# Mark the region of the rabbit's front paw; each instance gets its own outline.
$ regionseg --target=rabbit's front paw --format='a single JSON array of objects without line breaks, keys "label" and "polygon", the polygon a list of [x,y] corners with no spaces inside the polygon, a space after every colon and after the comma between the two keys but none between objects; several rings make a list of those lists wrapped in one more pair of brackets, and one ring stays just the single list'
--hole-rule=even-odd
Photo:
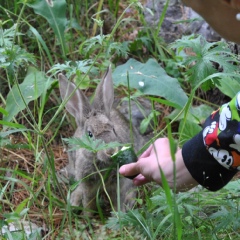
[{"label": "rabbit's front paw", "polygon": [[82,196],[81,191],[80,192],[77,188],[74,192],[73,191],[70,198],[70,202],[71,206],[79,206],[82,200]]},{"label": "rabbit's front paw", "polygon": [[135,203],[136,198],[137,194],[137,192],[135,188],[132,184],[132,181],[128,179],[124,178],[122,178],[121,185],[121,203],[122,201],[121,210],[124,212],[129,211],[127,210],[132,209]]}]

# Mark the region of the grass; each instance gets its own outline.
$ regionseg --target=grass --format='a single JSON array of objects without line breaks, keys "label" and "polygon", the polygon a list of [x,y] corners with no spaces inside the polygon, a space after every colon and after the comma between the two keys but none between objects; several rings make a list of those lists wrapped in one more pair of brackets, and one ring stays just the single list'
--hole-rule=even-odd
[{"label": "grass", "polygon": [[[231,76],[235,70],[231,68],[231,73],[217,73],[213,68],[210,72],[202,71],[200,79],[191,74],[200,73],[196,67],[192,73],[187,61],[192,62],[204,59],[205,54],[212,54],[215,45],[207,43],[201,47],[199,38],[185,38],[176,42],[174,47],[165,45],[158,35],[165,12],[161,16],[156,29],[148,29],[144,21],[144,7],[140,1],[89,1],[61,0],[52,2],[58,6],[59,17],[45,1],[24,1],[5,1],[0,7],[0,131],[0,210],[0,226],[12,226],[12,224],[20,224],[19,231],[0,233],[2,239],[172,239],[211,239],[239,239],[239,184],[237,178],[217,193],[210,193],[202,189],[195,192],[175,193],[165,184],[162,189],[152,183],[138,189],[138,194],[134,208],[127,213],[119,212],[112,216],[106,216],[104,212],[99,212],[93,220],[81,215],[69,205],[71,187],[69,183],[60,181],[56,172],[66,166],[68,159],[65,142],[61,139],[72,137],[75,127],[75,121],[63,111],[56,78],[58,72],[63,71],[83,88],[87,95],[94,91],[100,76],[111,62],[115,64],[124,63],[130,58],[143,62],[151,58],[157,59],[160,65],[164,67],[168,74],[177,79],[189,98],[187,107],[204,102],[208,107],[213,105],[207,99],[203,99],[201,95],[195,97],[195,91],[202,92],[201,85],[211,78],[211,84],[216,82],[215,76],[219,77]],[[179,132],[177,115],[187,109],[177,109],[176,105],[158,96],[141,95],[141,97],[150,99],[153,108],[161,109],[160,113],[153,113],[155,136],[170,136],[179,141],[179,133],[185,134],[184,126],[191,123],[184,122]],[[201,48],[194,49],[197,54],[190,59],[181,59],[182,54],[177,55],[174,50],[190,43]],[[122,86],[115,90],[119,98],[130,97],[134,98],[140,92]],[[230,54],[221,43],[218,48],[222,52],[227,52],[226,62],[236,62],[235,56]],[[21,88],[24,82],[29,86],[37,86],[30,95],[22,94],[25,87]],[[32,226],[32,234],[28,235],[23,230],[25,223]],[[134,40],[129,36],[137,30]],[[21,105],[21,110],[15,108],[16,104]],[[215,57],[216,63],[222,59]],[[168,116],[171,121],[163,121]],[[187,140],[180,137],[181,142]],[[209,88],[206,83],[203,88]],[[9,97],[13,93],[13,98]]]}]

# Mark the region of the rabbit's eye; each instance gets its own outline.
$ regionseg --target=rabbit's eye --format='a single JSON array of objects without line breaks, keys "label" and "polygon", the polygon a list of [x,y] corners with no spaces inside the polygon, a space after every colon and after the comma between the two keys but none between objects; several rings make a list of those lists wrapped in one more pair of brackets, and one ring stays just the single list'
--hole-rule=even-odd
[{"label": "rabbit's eye", "polygon": [[93,135],[91,131],[88,131],[88,135],[91,139],[93,136]]}]

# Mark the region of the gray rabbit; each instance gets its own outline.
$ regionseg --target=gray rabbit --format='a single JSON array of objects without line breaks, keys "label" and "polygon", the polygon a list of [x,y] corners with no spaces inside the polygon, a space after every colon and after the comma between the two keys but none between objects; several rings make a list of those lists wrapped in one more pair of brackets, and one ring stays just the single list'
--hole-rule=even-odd
[{"label": "gray rabbit", "polygon": [[[77,89],[65,106],[68,112],[75,118],[77,125],[77,129],[74,136],[80,138],[86,135],[95,139],[100,139],[107,143],[113,142],[126,143],[131,143],[129,123],[127,119],[117,110],[113,107],[114,99],[114,89],[112,79],[111,67],[110,66],[97,87],[93,103],[91,105],[88,99],[81,90]],[[109,167],[112,163],[110,157],[117,149],[107,149],[97,152],[96,156],[91,152],[82,148],[70,153],[68,171],[72,171],[76,181],[82,180],[77,187],[72,193],[70,199],[71,206],[78,206],[82,204],[84,214],[91,215],[86,209],[96,210],[96,194],[100,185],[101,181],[100,177],[95,168],[94,161],[97,167],[100,171]],[[120,194],[121,210],[125,211],[133,206],[136,190],[133,185],[131,180],[126,178],[120,177]],[[116,211],[117,209],[117,169],[113,169],[105,182],[106,189]],[[76,86],[68,80],[63,74],[59,74],[60,91],[62,100],[67,99],[74,90]],[[134,148],[137,152],[143,145],[143,138],[133,126]]]}]

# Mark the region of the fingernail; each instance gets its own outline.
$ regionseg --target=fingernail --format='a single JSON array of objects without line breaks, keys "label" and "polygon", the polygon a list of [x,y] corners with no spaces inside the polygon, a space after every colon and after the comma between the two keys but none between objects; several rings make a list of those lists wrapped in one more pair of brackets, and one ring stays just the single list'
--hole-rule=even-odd
[{"label": "fingernail", "polygon": [[119,173],[122,175],[126,174],[125,173],[125,166],[121,166],[119,170]]}]

